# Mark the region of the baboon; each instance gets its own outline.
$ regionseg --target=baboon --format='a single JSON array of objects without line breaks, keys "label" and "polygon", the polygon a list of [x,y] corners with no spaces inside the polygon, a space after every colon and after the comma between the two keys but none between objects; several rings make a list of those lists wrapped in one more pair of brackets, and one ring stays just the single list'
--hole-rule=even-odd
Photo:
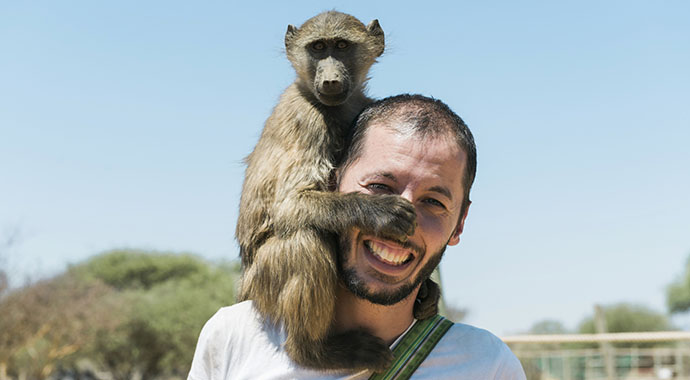
[{"label": "baboon", "polygon": [[[285,37],[286,54],[297,74],[296,80],[284,92],[266,123],[256,147],[248,157],[236,233],[240,248],[243,271],[239,300],[251,299],[259,312],[273,321],[283,323],[287,336],[285,350],[291,358],[302,366],[324,369],[364,369],[383,370],[391,363],[392,355],[384,341],[364,331],[350,331],[338,334],[331,333],[337,282],[337,235],[355,226],[366,233],[403,241],[415,231],[415,211],[413,205],[401,197],[393,195],[340,194],[333,191],[333,169],[345,148],[347,133],[357,114],[372,100],[364,94],[369,69],[384,50],[384,33],[376,19],[366,26],[353,16],[330,10],[311,18],[298,28],[289,24]],[[429,317],[437,312],[438,288],[430,280],[424,283],[424,293],[429,294],[415,308],[417,318]]]}]

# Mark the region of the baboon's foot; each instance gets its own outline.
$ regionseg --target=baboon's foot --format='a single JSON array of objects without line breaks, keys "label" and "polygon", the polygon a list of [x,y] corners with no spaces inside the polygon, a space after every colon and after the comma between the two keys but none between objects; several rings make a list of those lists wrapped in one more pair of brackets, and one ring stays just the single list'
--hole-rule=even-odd
[{"label": "baboon's foot", "polygon": [[387,344],[381,339],[362,330],[351,330],[327,337],[323,343],[315,345],[314,342],[302,342],[302,344],[296,344],[288,339],[286,343],[286,348],[290,357],[302,366],[319,369],[372,370],[376,372],[386,371],[393,361],[393,355]]}]

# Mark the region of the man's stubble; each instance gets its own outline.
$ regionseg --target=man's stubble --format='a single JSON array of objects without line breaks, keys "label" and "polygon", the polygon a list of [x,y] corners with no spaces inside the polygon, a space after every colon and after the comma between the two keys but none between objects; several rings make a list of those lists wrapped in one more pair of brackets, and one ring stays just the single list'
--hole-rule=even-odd
[{"label": "man's stubble", "polygon": [[[439,264],[448,244],[443,246],[440,250],[432,255],[429,260],[419,272],[415,278],[393,290],[372,291],[367,285],[365,280],[361,278],[354,267],[348,267],[346,258],[352,257],[351,253],[352,245],[350,236],[341,236],[339,240],[339,249],[338,266],[340,278],[343,282],[348,290],[353,293],[357,297],[379,305],[389,306],[397,303],[408,297],[423,281],[430,277],[434,270]],[[383,281],[385,275],[376,272],[374,277],[380,277]]]}]

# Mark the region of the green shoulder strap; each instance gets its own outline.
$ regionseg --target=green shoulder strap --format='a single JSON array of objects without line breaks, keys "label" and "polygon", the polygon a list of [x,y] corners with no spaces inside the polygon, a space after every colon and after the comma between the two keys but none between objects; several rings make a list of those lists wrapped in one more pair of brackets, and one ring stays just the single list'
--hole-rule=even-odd
[{"label": "green shoulder strap", "polygon": [[423,320],[417,321],[393,350],[394,362],[387,372],[383,373],[374,373],[368,380],[389,380],[393,379],[398,380],[409,379],[443,336],[454,323],[439,315]]}]

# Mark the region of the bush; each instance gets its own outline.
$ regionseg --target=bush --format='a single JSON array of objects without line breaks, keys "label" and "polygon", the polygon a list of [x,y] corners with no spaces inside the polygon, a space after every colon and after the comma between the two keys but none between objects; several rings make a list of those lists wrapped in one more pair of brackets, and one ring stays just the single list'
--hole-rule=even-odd
[{"label": "bush", "polygon": [[212,265],[193,255],[127,250],[117,250],[104,253],[71,268],[64,274],[12,292],[0,301],[3,317],[0,321],[0,367],[5,364],[9,375],[17,376],[21,373],[31,378],[45,378],[59,369],[76,369],[77,362],[86,360],[101,369],[110,372],[115,379],[130,379],[136,375],[148,378],[171,375],[184,377],[189,370],[198,335],[205,321],[222,306],[233,304],[235,297],[235,286],[239,273],[239,265]]}]

